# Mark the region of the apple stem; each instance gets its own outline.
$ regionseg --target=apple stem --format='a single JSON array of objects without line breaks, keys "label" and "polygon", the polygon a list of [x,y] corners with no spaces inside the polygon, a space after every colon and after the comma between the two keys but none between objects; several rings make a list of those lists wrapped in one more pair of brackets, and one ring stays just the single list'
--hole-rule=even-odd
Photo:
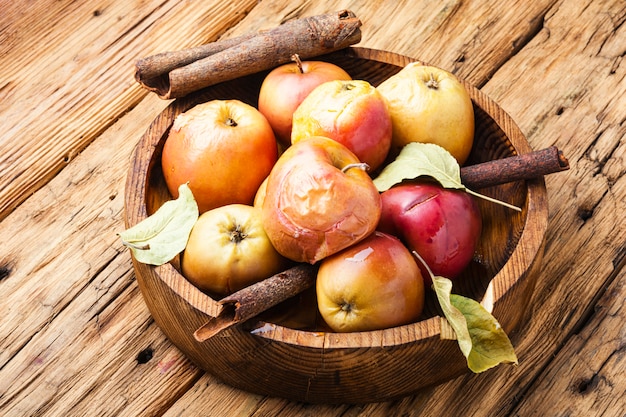
[{"label": "apple stem", "polygon": [[437,80],[435,78],[433,73],[431,71],[429,80],[426,82],[426,86],[431,89],[435,89],[435,90],[439,88],[439,84]]},{"label": "apple stem", "polygon": [[229,117],[225,122],[227,126],[235,127],[237,126],[237,122],[233,119]]},{"label": "apple stem", "polygon": [[295,62],[298,68],[300,73],[303,74],[304,72],[302,62],[298,54],[294,54],[291,56],[291,60]]},{"label": "apple stem", "polygon": [[417,252],[418,251],[413,250],[412,253],[424,267],[428,273],[430,278],[432,279],[434,278],[434,274],[426,262]]},{"label": "apple stem", "polygon": [[367,163],[352,163],[343,167],[341,170],[344,173],[348,171],[348,170],[352,168],[356,168],[360,169],[364,171],[368,171],[370,167],[369,166]]}]

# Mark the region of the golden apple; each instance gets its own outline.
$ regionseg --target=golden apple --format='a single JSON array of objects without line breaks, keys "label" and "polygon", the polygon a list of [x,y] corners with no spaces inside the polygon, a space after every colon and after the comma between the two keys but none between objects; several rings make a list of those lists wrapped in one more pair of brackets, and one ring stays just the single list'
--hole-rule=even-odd
[{"label": "golden apple", "polygon": [[271,276],[285,269],[287,262],[273,247],[263,227],[260,208],[238,204],[231,204],[210,210],[200,215],[190,234],[187,245],[183,253],[181,265],[183,276],[200,289],[213,295],[224,296]]},{"label": "golden apple", "polygon": [[440,68],[411,62],[396,74],[390,77],[378,86],[378,90],[386,98],[393,125],[393,135],[391,153],[396,154],[408,143],[413,142],[434,143],[443,147],[452,154],[460,165],[464,163],[472,148],[474,137],[474,114],[472,102],[467,89],[453,74]]}]

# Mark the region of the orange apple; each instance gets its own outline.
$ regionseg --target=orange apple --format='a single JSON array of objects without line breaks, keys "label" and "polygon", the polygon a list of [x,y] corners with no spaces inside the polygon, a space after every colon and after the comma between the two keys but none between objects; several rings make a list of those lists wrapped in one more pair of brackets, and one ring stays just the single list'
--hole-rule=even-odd
[{"label": "orange apple", "polygon": [[369,176],[356,156],[343,145],[331,139],[323,137],[313,137],[307,140],[295,143],[280,156],[269,177],[262,209],[264,227],[274,247],[284,256],[294,261],[314,263],[355,243],[374,231],[379,220],[381,211],[380,195]]},{"label": "orange apple", "polygon": [[424,303],[424,286],[421,272],[412,254],[396,237],[376,231],[364,240],[322,261],[317,275],[316,288],[319,312],[330,328],[337,332],[369,331],[389,328],[417,321],[422,311]]},{"label": "orange apple", "polygon": [[418,63],[410,63],[399,72],[386,80],[378,86],[378,90],[386,98],[393,123],[393,136],[391,153],[396,154],[407,144],[411,142],[435,143],[448,150],[461,166],[466,161],[473,144],[475,122],[472,101],[467,90],[457,77],[443,69]]},{"label": "orange apple", "polygon": [[263,228],[260,208],[238,204],[231,204],[210,210],[200,215],[190,234],[187,245],[183,253],[181,265],[183,275],[198,288],[211,294],[221,296],[227,295],[284,270],[287,262],[274,248]]},{"label": "orange apple", "polygon": [[258,109],[266,117],[273,129],[278,140],[286,147],[291,144],[292,115],[298,106],[313,89],[326,81],[339,80],[351,80],[350,75],[337,65],[328,62],[318,61],[302,61],[294,55],[295,62],[282,65],[270,71],[263,81],[260,90],[258,102]]},{"label": "orange apple", "polygon": [[369,165],[372,170],[376,170],[385,160],[391,145],[392,133],[391,117],[384,98],[375,87],[363,80],[344,81],[338,80],[324,83],[314,89],[302,102],[294,113],[291,139],[292,145],[311,136],[325,136],[342,143],[356,155],[359,160]]},{"label": "orange apple", "polygon": [[278,147],[271,127],[263,115],[254,107],[237,100],[214,100],[196,106],[177,116],[165,142],[161,161],[166,184],[173,197],[177,198],[179,185],[188,183],[202,213],[211,209],[228,204],[252,204],[256,192],[263,180],[267,177],[278,157]]}]

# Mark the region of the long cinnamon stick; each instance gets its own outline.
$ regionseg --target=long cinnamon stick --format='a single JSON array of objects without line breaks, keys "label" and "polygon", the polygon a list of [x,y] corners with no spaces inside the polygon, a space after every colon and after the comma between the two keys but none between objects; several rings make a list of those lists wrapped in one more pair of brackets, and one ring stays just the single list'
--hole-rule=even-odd
[{"label": "long cinnamon stick", "polygon": [[173,70],[187,65],[239,44],[257,35],[256,33],[249,33],[243,35],[177,51],[170,51],[156,54],[138,60],[135,64],[135,79],[147,88],[153,91],[155,85],[162,87],[163,81],[167,79],[168,73]]},{"label": "long cinnamon stick", "polygon": [[[309,264],[300,264],[292,268],[223,298],[220,302],[222,309],[217,316],[212,318],[194,333],[196,340],[203,342],[225,330],[257,316],[272,307],[300,293],[315,283],[317,267]],[[508,182],[535,178],[569,169],[569,163],[561,151],[553,146],[545,149],[524,154],[490,161],[461,168],[461,179],[464,186],[475,189],[502,184]]]},{"label": "long cinnamon stick", "polygon": [[462,167],[460,171],[461,177],[461,181],[466,188],[473,189],[478,189],[520,180],[536,178],[545,175],[562,171],[569,169],[569,163],[561,151],[555,145],[544,149],[510,157],[493,160],[483,163]]},{"label": "long cinnamon stick", "polygon": [[196,340],[202,342],[233,326],[249,320],[272,307],[300,293],[314,284],[316,276],[317,267],[309,264],[300,264],[285,271],[247,287],[224,298],[218,302],[223,306],[217,316],[212,318],[194,333]]},{"label": "long cinnamon stick", "polygon": [[136,71],[136,79],[146,88],[157,93],[163,99],[178,98],[205,87],[272,68],[290,61],[293,54],[297,53],[303,60],[338,50],[357,43],[361,40],[360,21],[352,11],[343,10],[338,12],[291,20],[271,30],[259,32],[253,36],[234,39],[223,44],[213,45],[217,52],[213,52],[209,47],[172,55],[166,53],[158,58],[148,58],[139,62]]}]

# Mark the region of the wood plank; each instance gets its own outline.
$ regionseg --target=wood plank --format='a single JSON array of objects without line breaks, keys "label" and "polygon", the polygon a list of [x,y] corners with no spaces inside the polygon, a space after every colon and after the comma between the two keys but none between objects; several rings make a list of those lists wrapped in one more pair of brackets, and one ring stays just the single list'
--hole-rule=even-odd
[{"label": "wood plank", "polygon": [[[1,283],[3,302],[0,306],[0,394],[0,415],[117,415],[125,413],[129,415],[158,414],[192,385],[204,373],[189,362],[166,338],[151,318],[134,279],[129,253],[121,244],[115,232],[123,230],[123,195],[129,155],[137,142],[127,138],[138,138],[152,119],[167,103],[155,97],[149,97],[102,136],[47,185],[0,223],[0,239],[8,244],[1,263],[10,272]],[[153,357],[144,364],[136,358],[149,347]]]},{"label": "wood plank", "polygon": [[[253,0],[196,2],[158,1],[146,2],[140,9],[133,3],[110,0],[97,6],[87,2],[66,1],[62,6],[55,2],[43,2],[24,11],[11,8],[4,25],[0,67],[0,118],[4,122],[0,136],[0,220],[71,161],[75,156],[125,112],[137,104],[146,93],[133,79],[133,66],[136,59],[145,55],[170,49],[176,49],[213,40],[245,15],[257,3]],[[14,21],[6,22],[10,17],[17,17]]]},{"label": "wood plank", "polygon": [[557,357],[539,378],[532,391],[524,397],[524,401],[515,410],[516,415],[524,416],[533,415],[542,416],[553,415],[557,412],[562,415],[620,417],[624,416],[624,397],[626,393],[626,358],[624,354],[626,338],[626,278],[622,263],[621,274],[615,280],[595,307],[589,320],[582,329],[570,338]]}]

